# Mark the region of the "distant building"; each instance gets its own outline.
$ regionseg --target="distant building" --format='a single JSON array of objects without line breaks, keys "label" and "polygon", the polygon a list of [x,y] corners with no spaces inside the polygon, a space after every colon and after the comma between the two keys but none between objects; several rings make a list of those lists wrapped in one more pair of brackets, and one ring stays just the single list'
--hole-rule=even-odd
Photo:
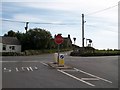
[{"label": "distant building", "polygon": [[67,48],[72,48],[72,41],[70,35],[68,33],[68,37],[64,37],[63,36],[64,40],[63,44],[60,44]]},{"label": "distant building", "polygon": [[[63,48],[61,49],[66,48],[72,48],[72,41],[69,34],[68,33],[68,37],[63,37],[64,40],[62,44],[60,44],[60,48]],[[52,41],[52,46],[50,47],[54,48],[57,48],[57,44],[55,44],[54,39],[52,39],[53,43]],[[56,34],[54,37],[55,39]]]},{"label": "distant building", "polygon": [[21,52],[21,45],[19,40],[15,37],[8,37],[0,36],[0,45],[1,49],[0,47],[0,52]]}]

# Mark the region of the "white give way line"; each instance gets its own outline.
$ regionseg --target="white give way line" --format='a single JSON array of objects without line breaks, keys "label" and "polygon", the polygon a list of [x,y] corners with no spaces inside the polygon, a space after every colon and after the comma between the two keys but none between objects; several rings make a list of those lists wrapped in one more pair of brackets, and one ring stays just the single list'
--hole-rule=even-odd
[{"label": "white give way line", "polygon": [[92,84],[83,80],[72,75],[63,71],[58,69],[57,71],[58,71],[62,73],[71,77],[77,80],[87,84],[91,86],[96,86]]},{"label": "white give way line", "polygon": [[96,78],[100,80],[107,81],[105,82],[113,83],[110,81],[99,77],[86,72],[82,70],[80,70],[76,68],[74,68],[75,70],[88,75]]},{"label": "white give way line", "polygon": [[[68,76],[73,78],[86,84],[92,86],[96,86],[93,84],[86,81],[93,80],[102,80],[109,83],[113,83],[112,82],[108,80],[97,76],[84,71],[76,68],[73,68],[73,70],[63,70],[65,69],[62,70],[58,69],[56,70]],[[64,71],[73,71],[74,72],[75,71],[83,73],[92,77],[93,78],[79,78]],[[42,64],[46,66],[49,66],[45,63],[43,62],[39,62]]]},{"label": "white give way line", "polygon": [[[70,71],[76,71],[77,71],[88,75],[94,78],[81,78],[81,79],[66,72],[64,71],[68,71],[66,70],[60,70],[58,69],[56,70],[68,76],[73,78],[86,84],[92,86],[96,86],[90,83],[85,81],[86,80],[101,80],[105,81],[109,83],[113,83],[112,82],[106,79],[101,78],[99,77],[86,72],[78,69],[77,68],[73,68],[75,69]],[[68,70],[69,71],[71,70]]]}]

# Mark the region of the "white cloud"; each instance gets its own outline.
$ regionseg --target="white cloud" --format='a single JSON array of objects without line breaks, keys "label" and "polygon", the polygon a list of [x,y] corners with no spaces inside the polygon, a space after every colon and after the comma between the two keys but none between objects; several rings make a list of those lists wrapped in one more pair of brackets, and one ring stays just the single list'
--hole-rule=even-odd
[{"label": "white cloud", "polygon": [[[100,13],[94,14],[89,16],[85,16],[85,18],[87,21],[86,25],[91,25],[91,28],[86,26],[85,27],[86,31],[90,32],[89,33],[85,32],[86,38],[90,38],[92,39],[94,43],[92,44],[97,48],[117,48],[118,43],[117,31],[118,10],[115,6],[114,8],[104,11]],[[85,14],[98,11],[109,7],[117,4],[119,0],[4,0],[4,2],[12,1],[15,2],[24,2],[22,3],[18,3],[18,6],[24,6],[33,8],[38,9],[42,9],[53,10],[71,12],[79,18],[81,19],[81,14],[83,13]],[[76,43],[77,45],[81,45],[81,26],[77,26],[77,28],[73,27],[66,26],[66,28],[63,28],[63,26],[60,27],[56,26],[48,26],[36,25],[32,26],[32,25],[29,27],[37,27],[39,26],[44,28],[44,27],[52,31],[52,34],[55,34],[59,32],[63,33],[63,36],[67,36],[67,34],[71,34],[71,40],[74,36],[75,37],[77,38]],[[18,13],[20,14],[14,14],[13,19],[16,20],[22,21],[39,22],[43,22],[62,23],[62,20],[55,20],[46,17],[49,15],[46,15],[45,17],[38,14],[34,15],[32,13],[30,14],[22,14]],[[14,30],[19,30],[17,29],[24,30],[24,25],[16,25],[8,23],[5,25],[8,25],[4,30],[8,28],[14,28]],[[65,18],[64,16],[63,20]],[[92,27],[93,25],[93,29]]]},{"label": "white cloud", "polygon": [[14,20],[23,21],[36,22],[44,22],[46,20],[39,17],[37,16],[39,15],[34,15],[30,14],[32,15],[28,14],[30,15],[26,14],[15,14],[13,18]]},{"label": "white cloud", "polygon": [[10,30],[12,30],[16,32],[18,31],[23,32],[25,32],[24,26],[25,28],[25,23],[21,23],[11,22],[6,22],[2,21],[2,35],[3,35],[9,31]]},{"label": "white cloud", "polygon": [[[80,14],[82,10],[83,14],[84,12],[87,13],[93,12],[97,10],[100,10],[106,8],[110,6],[116,5],[117,4],[119,0],[98,0],[100,1],[96,0],[68,0],[70,1],[66,0],[50,0],[52,1],[46,0],[23,0],[25,1],[21,0],[18,2],[24,2],[19,4],[22,6],[26,6],[36,8],[50,9],[57,10],[62,10],[75,11],[79,11]],[[13,1],[11,0],[4,0],[4,2],[9,1]],[[14,0],[16,1],[18,0]]]},{"label": "white cloud", "polygon": [[57,24],[62,23],[62,21],[58,21],[51,19],[46,16],[40,15],[39,14],[35,15],[31,14],[32,15],[28,14],[15,14],[13,18],[13,20],[15,20],[16,22],[16,20],[25,22],[26,21],[34,23],[38,22],[41,23],[52,23]]}]

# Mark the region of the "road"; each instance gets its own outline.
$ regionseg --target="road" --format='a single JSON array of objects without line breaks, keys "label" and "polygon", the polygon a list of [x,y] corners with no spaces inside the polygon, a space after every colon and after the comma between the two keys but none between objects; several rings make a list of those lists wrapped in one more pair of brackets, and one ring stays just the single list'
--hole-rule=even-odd
[{"label": "road", "polygon": [[118,58],[117,56],[113,56],[95,57],[74,57],[70,56],[65,53],[65,64],[73,67],[73,69],[64,69],[66,70],[54,69],[52,68],[47,65],[47,62],[53,62],[54,59],[53,54],[46,54],[34,56],[11,56],[3,57],[2,60],[2,80],[3,88],[118,88]]}]

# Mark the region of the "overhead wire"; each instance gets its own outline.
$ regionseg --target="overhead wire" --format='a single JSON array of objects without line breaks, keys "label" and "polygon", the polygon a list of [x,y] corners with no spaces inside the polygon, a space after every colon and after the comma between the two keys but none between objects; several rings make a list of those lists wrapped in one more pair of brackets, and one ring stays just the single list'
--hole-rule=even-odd
[{"label": "overhead wire", "polygon": [[114,5],[112,6],[111,6],[107,8],[93,12],[89,13],[88,12],[85,16],[96,14],[102,12],[113,8],[119,5]]},{"label": "overhead wire", "polygon": [[[45,23],[42,22],[29,22],[29,23],[32,23],[32,24],[48,24],[49,25],[50,24],[50,25],[77,25],[82,23],[49,23],[49,22],[45,22]],[[85,16],[89,16],[90,15],[96,14],[111,9],[119,5],[114,5],[104,9],[106,9],[98,10],[99,11],[91,12],[91,13],[87,13],[87,14],[85,14]],[[10,19],[2,19],[2,21],[7,21],[7,22],[18,22],[18,23],[27,23],[25,21],[11,20]],[[91,27],[97,27],[97,26],[86,25]],[[108,31],[110,31],[109,29]],[[27,21],[28,22],[28,21]],[[119,33],[119,32],[118,33]]]},{"label": "overhead wire", "polygon": [[[86,26],[94,28],[99,28],[97,26],[93,25],[86,25]],[[120,33],[119,31],[115,31],[111,30],[107,29],[109,30],[104,30],[106,31],[110,31],[116,33]]]},{"label": "overhead wire", "polygon": [[[48,24],[61,25],[74,25],[78,23],[47,23],[35,22],[30,22],[28,23],[39,24]],[[107,8],[93,12],[85,14],[85,16],[91,15],[105,11],[115,7],[119,5],[113,5],[115,6],[111,6]],[[25,23],[27,22],[14,20],[6,19],[2,19],[2,21],[14,22]]]},{"label": "overhead wire", "polygon": [[52,23],[47,22],[43,23],[44,22],[33,22],[25,21],[27,22],[23,21],[13,20],[8,19],[10,20],[6,19],[2,19],[2,21],[13,22],[24,23],[28,22],[34,24],[45,24],[58,25],[77,25],[77,23],[53,23],[51,22]]},{"label": "overhead wire", "polygon": [[[95,14],[100,13],[113,8],[118,6],[118,4],[116,5],[114,5],[104,9],[93,12],[85,14],[85,16],[87,16]],[[86,26],[94,28],[97,28],[97,26],[91,25],[86,25]],[[120,32],[118,32],[110,30],[105,30],[108,31],[115,32],[116,33],[120,33]]]},{"label": "overhead wire", "polygon": [[2,19],[2,21],[13,22],[23,23],[27,23],[26,22],[20,21],[16,21],[12,20]]}]

